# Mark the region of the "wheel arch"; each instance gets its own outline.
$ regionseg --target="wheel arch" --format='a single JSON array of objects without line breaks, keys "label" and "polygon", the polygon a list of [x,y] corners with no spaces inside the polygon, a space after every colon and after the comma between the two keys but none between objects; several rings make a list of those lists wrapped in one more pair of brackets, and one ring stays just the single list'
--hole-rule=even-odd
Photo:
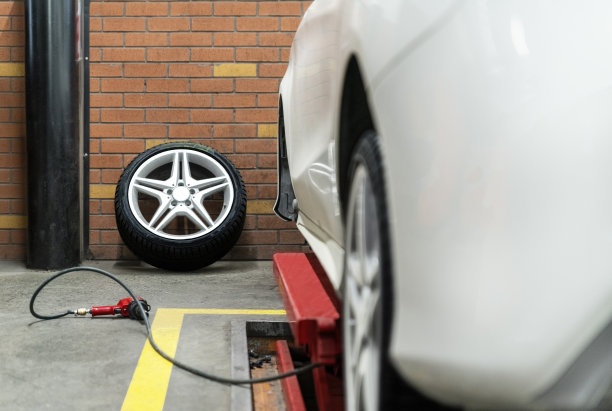
[{"label": "wheel arch", "polygon": [[369,130],[375,130],[375,125],[371,113],[364,81],[357,57],[353,54],[348,62],[344,78],[341,99],[338,140],[338,191],[342,216],[345,218],[349,187],[348,176],[350,161],[356,144],[363,133]]}]

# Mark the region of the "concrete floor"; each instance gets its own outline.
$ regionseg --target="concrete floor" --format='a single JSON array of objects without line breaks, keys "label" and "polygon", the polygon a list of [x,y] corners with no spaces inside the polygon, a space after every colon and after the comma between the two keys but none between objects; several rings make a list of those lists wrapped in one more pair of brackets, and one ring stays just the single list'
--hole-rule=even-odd
[{"label": "concrete floor", "polygon": [[[136,321],[120,318],[64,317],[56,320],[40,321],[31,316],[28,306],[32,293],[52,272],[26,270],[23,263],[0,261],[0,325],[2,329],[0,343],[0,410],[120,410],[146,341],[145,328]],[[194,273],[172,273],[134,262],[111,262],[95,261],[82,264],[104,269],[116,275],[151,305],[151,321],[159,308],[283,309],[283,306],[273,274],[271,262],[220,262]],[[175,357],[196,367],[224,376],[230,376],[230,325],[233,320],[260,320],[285,321],[283,315],[185,315]],[[61,277],[40,294],[35,309],[43,315],[94,305],[115,305],[118,300],[129,296],[116,284],[106,277],[78,271]],[[168,383],[139,394],[142,398],[159,396],[167,386],[163,410],[230,410],[230,388],[173,368]],[[139,411],[155,409],[151,406],[140,406]]]}]

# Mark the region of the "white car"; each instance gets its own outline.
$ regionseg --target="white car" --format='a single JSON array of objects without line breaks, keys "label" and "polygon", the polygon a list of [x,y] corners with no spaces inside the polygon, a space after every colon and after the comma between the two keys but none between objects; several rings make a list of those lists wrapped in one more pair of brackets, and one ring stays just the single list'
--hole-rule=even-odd
[{"label": "white car", "polygon": [[343,299],[346,409],[350,410],[400,409],[411,386],[421,395],[446,406],[491,409],[612,409],[612,5],[612,1],[477,0],[314,0],[296,34],[287,71],[280,88],[279,145],[279,191],[275,211],[285,219],[295,220]]}]

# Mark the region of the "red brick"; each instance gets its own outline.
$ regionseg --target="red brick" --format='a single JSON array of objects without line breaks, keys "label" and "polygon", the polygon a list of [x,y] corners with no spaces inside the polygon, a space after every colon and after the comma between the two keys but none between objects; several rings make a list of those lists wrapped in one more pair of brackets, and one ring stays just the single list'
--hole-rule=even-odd
[{"label": "red brick", "polygon": [[7,16],[6,17],[2,16],[0,16],[0,32],[4,32],[12,30],[11,29],[11,17]]},{"label": "red brick", "polygon": [[150,46],[167,46],[169,43],[168,37],[168,33],[125,33],[125,46],[135,46],[139,47]]},{"label": "red brick", "polygon": [[212,69],[210,64],[192,63],[181,64],[182,63],[170,64],[169,71],[169,77],[210,77],[212,73]]},{"label": "red brick", "polygon": [[191,121],[199,123],[229,123],[233,121],[233,110],[225,109],[193,109],[191,112]]},{"label": "red brick", "polygon": [[262,185],[258,184],[257,187],[258,188],[257,193],[257,198],[262,199],[276,199],[277,187],[276,185]]},{"label": "red brick", "polygon": [[148,27],[149,31],[162,31],[166,32],[179,31],[188,31],[190,28],[190,19],[186,17],[166,17],[162,18],[152,18],[148,19]]},{"label": "red brick", "polygon": [[170,33],[170,46],[208,46],[212,44],[212,33]]},{"label": "red brick", "polygon": [[241,172],[243,179],[246,184],[251,184],[272,183],[277,183],[277,175],[276,170],[245,170]]},{"label": "red brick", "polygon": [[300,2],[296,1],[274,1],[272,2],[259,2],[259,15],[270,15],[285,16],[289,15],[300,16],[302,13],[301,6]]},{"label": "red brick", "polygon": [[276,216],[259,215],[257,218],[257,228],[266,229],[296,229],[296,222],[289,222],[282,220]]},{"label": "red brick", "polygon": [[91,17],[89,22],[90,28],[90,32],[98,32],[102,30],[102,20],[101,18]]},{"label": "red brick", "polygon": [[117,46],[123,46],[123,33],[90,33],[90,45],[94,47]]},{"label": "red brick", "polygon": [[11,90],[14,92],[25,92],[25,78],[21,77],[22,78],[12,78],[11,81],[11,86],[12,84]]},{"label": "red brick", "polygon": [[0,2],[0,15],[11,15],[9,16],[24,15],[24,6],[23,2],[19,1],[7,1],[3,2]]},{"label": "red brick", "polygon": [[118,169],[103,169],[105,170],[101,170],[101,179],[102,183],[117,183],[123,171],[124,170]]},{"label": "red brick", "polygon": [[90,81],[90,92],[99,92],[100,90],[100,79],[95,78],[91,78]]},{"label": "red brick", "polygon": [[167,72],[167,64],[161,63],[145,63],[141,64],[125,64],[124,69],[125,77],[165,77]]},{"label": "red brick", "polygon": [[17,94],[11,93],[0,93],[0,107],[25,107],[25,95],[21,93]]},{"label": "red brick", "polygon": [[284,230],[279,232],[279,237],[280,243],[285,244],[304,244],[305,240],[301,233],[298,231],[288,230]]},{"label": "red brick", "polygon": [[0,245],[0,259],[13,260],[23,260],[25,256],[25,247],[21,245]]},{"label": "red brick", "polygon": [[109,48],[105,48],[102,52],[102,61],[145,61],[145,48],[123,48],[117,49]]},{"label": "red brick", "polygon": [[257,2],[249,2],[239,1],[237,2],[214,2],[214,15],[242,16],[247,15],[256,15],[256,10]]},{"label": "red brick", "polygon": [[274,62],[279,60],[279,53],[278,49],[274,48],[264,48],[258,47],[256,48],[238,48],[236,51],[236,61],[243,62],[241,61],[257,62],[261,61],[270,62]]},{"label": "red brick", "polygon": [[269,46],[280,47],[287,46],[285,47],[291,46],[294,37],[294,33],[259,33],[259,46]]},{"label": "red brick", "polygon": [[11,79],[9,78],[0,78],[0,92],[9,92],[11,89]]},{"label": "red brick", "polygon": [[104,78],[100,80],[101,82],[101,92],[140,92],[144,91],[145,83],[145,79],[122,79],[124,78],[118,79],[113,78],[109,79]]},{"label": "red brick", "polygon": [[214,46],[253,46],[257,44],[257,35],[254,33],[215,33],[214,40]]},{"label": "red brick", "polygon": [[123,103],[123,96],[120,94],[90,94],[90,107],[122,107]]},{"label": "red brick", "polygon": [[25,60],[25,48],[23,47],[12,47],[11,50],[11,61],[14,62],[24,62]]},{"label": "red brick", "polygon": [[146,88],[147,92],[185,92],[189,91],[189,80],[185,79],[146,79]]},{"label": "red brick", "polygon": [[146,31],[146,18],[138,18],[130,17],[132,18],[122,17],[108,17],[103,20],[103,30],[106,32],[112,31],[125,32]]},{"label": "red brick", "polygon": [[259,247],[255,246],[236,245],[229,251],[223,259],[226,260],[253,260],[257,259],[257,255],[258,253],[257,248]]},{"label": "red brick", "polygon": [[90,58],[90,62],[97,62],[101,61],[102,52],[100,48],[97,48],[91,47],[89,56]]},{"label": "red brick", "polygon": [[140,2],[130,1],[126,2],[125,15],[128,16],[168,16],[168,3],[164,2],[156,3]]},{"label": "red brick", "polygon": [[0,37],[0,46],[23,46],[25,43],[25,33],[19,32],[3,31]]},{"label": "red brick", "polygon": [[253,18],[248,17],[246,18],[236,18],[236,26],[238,31],[274,31],[278,30],[279,23],[277,18],[268,17],[262,18],[263,17]]},{"label": "red brick", "polygon": [[169,94],[169,107],[194,107],[198,108],[209,107],[211,106],[211,96],[207,94],[200,94],[191,93],[187,94]]},{"label": "red brick", "polygon": [[234,60],[234,48],[216,48],[207,48],[195,49],[195,48],[191,50],[191,61],[207,61],[211,62],[230,61]]},{"label": "red brick", "polygon": [[90,109],[90,122],[92,123],[101,121],[100,120],[100,110],[98,109]]},{"label": "red brick", "polygon": [[90,247],[90,251],[94,259],[109,260],[115,260],[121,257],[122,253],[122,249],[121,246],[106,246],[92,245]]},{"label": "red brick", "polygon": [[275,153],[277,149],[277,144],[276,139],[243,139],[235,141],[236,153]]},{"label": "red brick", "polygon": [[264,244],[276,244],[278,241],[278,235],[277,231],[249,230],[245,230],[240,237],[237,244],[257,244],[255,245]]},{"label": "red brick", "polygon": [[164,125],[144,124],[143,125],[137,124],[126,124],[124,127],[124,134],[126,138],[164,138],[168,136],[168,126]]},{"label": "red brick", "polygon": [[0,122],[8,122],[10,121],[11,113],[11,109],[5,108],[4,109],[0,109]]},{"label": "red brick", "polygon": [[221,31],[234,31],[234,19],[230,17],[203,17],[199,18],[192,18],[192,31],[212,31],[216,32]]},{"label": "red brick", "polygon": [[255,95],[249,94],[220,94],[214,96],[213,103],[213,107],[255,107]]},{"label": "red brick", "polygon": [[189,121],[189,110],[167,109],[147,109],[146,112],[146,121],[149,122],[176,123],[185,123]]},{"label": "red brick", "polygon": [[290,49],[288,48],[283,48],[285,49],[281,49],[281,62],[288,62],[290,58]]},{"label": "red brick", "polygon": [[147,49],[147,61],[189,61],[189,49],[183,48],[162,48],[158,49],[154,48],[155,49]]},{"label": "red brick", "polygon": [[115,244],[121,243],[121,238],[118,232],[119,231],[111,230],[113,231],[107,230],[104,230],[100,231],[100,240],[102,244]]},{"label": "red brick", "polygon": [[103,140],[101,143],[101,149],[102,153],[139,153],[143,151],[144,147],[144,142],[140,140],[125,140]]},{"label": "red brick", "polygon": [[20,185],[10,184],[12,185],[4,185],[0,184],[0,197],[3,198],[23,198],[24,192],[24,187]]},{"label": "red brick", "polygon": [[206,124],[207,125],[199,124],[187,124],[183,125],[170,125],[169,134],[169,138],[211,138],[211,126]]},{"label": "red brick", "polygon": [[25,19],[21,16],[17,16],[19,17],[12,17],[11,20],[11,30],[16,31],[20,31],[25,29]]},{"label": "red brick", "polygon": [[148,93],[144,94],[126,94],[124,98],[125,100],[125,107],[167,107],[167,102],[168,98],[166,94],[155,94]]},{"label": "red brick", "polygon": [[277,108],[278,106],[278,96],[275,92],[274,94],[259,94],[257,97],[257,107],[268,107]]},{"label": "red brick", "polygon": [[257,167],[260,168],[276,168],[277,166],[277,157],[276,155],[266,154],[258,154],[257,157]]},{"label": "red brick", "polygon": [[172,1],[170,4],[171,8],[169,13],[173,16],[192,16],[207,15],[211,15],[212,11],[212,6],[210,2],[199,1],[197,2],[186,2]]},{"label": "red brick", "polygon": [[281,31],[288,31],[295,32],[299,26],[299,25],[301,21],[301,17],[282,17],[281,20]]},{"label": "red brick", "polygon": [[191,82],[191,92],[230,92],[234,90],[234,79],[192,79]]},{"label": "red brick", "polygon": [[216,138],[243,138],[256,137],[257,129],[255,125],[231,124],[222,124],[213,126],[214,136]]},{"label": "red brick", "polygon": [[118,138],[122,137],[123,133],[123,129],[122,125],[116,124],[90,124],[90,138]]},{"label": "red brick", "polygon": [[274,109],[236,109],[236,115],[235,122],[263,123],[267,123],[276,122],[278,115],[278,111]]},{"label": "red brick", "polygon": [[115,63],[91,63],[90,66],[90,75],[93,77],[122,77],[122,65]]},{"label": "red brick", "polygon": [[242,154],[238,155],[228,155],[227,157],[236,167],[240,169],[244,169],[255,168],[256,160],[256,156],[251,154]]},{"label": "red brick", "polygon": [[116,228],[115,216],[106,216],[94,215],[90,217],[90,228],[95,229],[109,229]]},{"label": "red brick", "polygon": [[124,12],[124,3],[97,2],[92,2],[90,6],[90,16],[122,16]]},{"label": "red brick", "polygon": [[5,62],[7,62],[11,60],[10,54],[11,50],[9,47],[0,47],[0,61]]},{"label": "red brick", "polygon": [[102,109],[101,112],[101,122],[116,122],[123,123],[140,122],[144,121],[144,110],[129,109],[123,109],[119,110],[115,109]]}]

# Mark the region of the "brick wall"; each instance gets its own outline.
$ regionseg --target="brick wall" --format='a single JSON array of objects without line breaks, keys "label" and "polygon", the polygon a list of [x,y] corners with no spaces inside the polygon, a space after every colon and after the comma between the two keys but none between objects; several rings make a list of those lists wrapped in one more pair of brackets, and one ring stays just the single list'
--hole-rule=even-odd
[{"label": "brick wall", "polygon": [[[97,259],[133,258],[116,231],[113,200],[115,185],[122,171],[135,156],[146,149],[165,142],[187,140],[206,144],[227,155],[240,170],[247,187],[248,201],[245,231],[228,259],[268,259],[275,251],[299,251],[306,248],[294,224],[281,222],[271,211],[276,188],[276,126],[278,85],[285,70],[294,31],[310,1],[254,1],[218,0],[214,1],[92,1],[90,12],[91,111],[90,116],[90,257]],[[24,161],[23,2],[9,1],[0,4],[0,258],[22,258],[24,254]]]},{"label": "brick wall", "polygon": [[26,225],[25,212],[25,126],[24,63],[24,27],[23,2],[0,2],[0,258],[7,259],[19,259],[25,256],[25,229]]}]

